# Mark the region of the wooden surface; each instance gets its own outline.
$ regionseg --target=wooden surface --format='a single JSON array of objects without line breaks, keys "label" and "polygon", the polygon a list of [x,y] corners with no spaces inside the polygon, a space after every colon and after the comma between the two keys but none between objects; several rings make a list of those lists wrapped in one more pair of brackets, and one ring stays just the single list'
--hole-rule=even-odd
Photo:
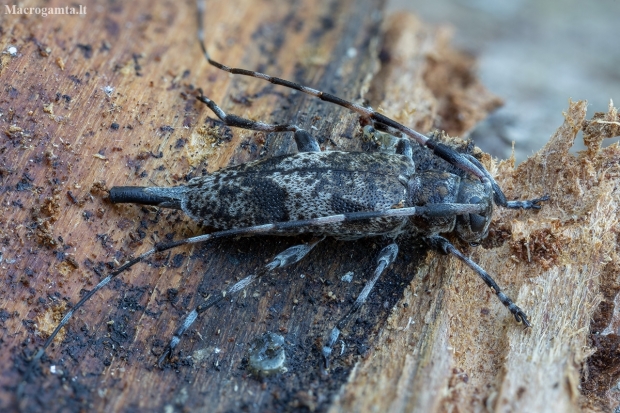
[{"label": "wooden surface", "polygon": [[[588,400],[580,396],[580,371],[589,353],[589,322],[600,298],[599,285],[612,285],[616,261],[618,148],[596,149],[596,143],[614,115],[591,127],[591,152],[577,156],[566,153],[585,116],[585,104],[575,104],[568,110],[567,123],[544,150],[515,171],[509,161],[493,167],[510,198],[525,198],[548,193],[553,199],[539,212],[498,211],[489,239],[478,249],[462,246],[527,312],[535,326],[524,332],[470,270],[443,256],[428,254],[414,240],[402,243],[399,259],[386,273],[361,314],[343,334],[345,346],[326,379],[319,374],[319,350],[329,328],[349,308],[385,242],[379,238],[352,242],[324,241],[303,262],[263,280],[238,297],[205,313],[181,343],[175,359],[161,370],[154,363],[179,321],[191,306],[251,272],[299,239],[249,238],[177,250],[134,267],[79,311],[42,363],[42,373],[27,385],[23,410],[172,411],[281,411],[286,410],[377,411],[569,411],[606,406],[605,385],[591,386]],[[228,165],[293,151],[292,137],[218,128],[213,134],[213,115],[192,96],[199,87],[227,112],[269,122],[296,122],[320,138],[324,147],[362,150],[357,115],[254,79],[234,78],[205,64],[195,39],[195,4],[134,2],[118,4],[87,4],[86,16],[2,16],[2,46],[16,45],[19,56],[0,55],[1,187],[2,283],[0,294],[1,361],[0,410],[16,410],[15,388],[22,379],[26,361],[70,306],[113,267],[169,235],[177,239],[203,231],[180,213],[133,206],[114,206],[106,201],[106,189],[115,185],[172,185]],[[426,27],[410,15],[383,18],[380,1],[359,2],[209,2],[205,20],[212,57],[232,66],[261,70],[379,108],[397,120],[425,132],[439,126],[453,135],[462,134],[499,103],[474,80],[472,60],[448,49],[445,32]],[[286,336],[287,373],[256,379],[246,368],[248,344],[269,330]],[[596,319],[602,327],[614,322],[609,310]],[[339,279],[351,270],[355,276],[351,285]],[[613,301],[613,287],[603,296]],[[604,376],[613,381],[613,368]]]}]

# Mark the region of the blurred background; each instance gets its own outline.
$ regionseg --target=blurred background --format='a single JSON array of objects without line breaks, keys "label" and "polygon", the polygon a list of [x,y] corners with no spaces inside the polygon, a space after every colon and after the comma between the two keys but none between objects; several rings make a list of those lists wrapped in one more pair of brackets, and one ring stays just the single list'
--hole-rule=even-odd
[{"label": "blurred background", "polygon": [[[471,136],[479,147],[497,157],[509,158],[514,140],[517,162],[521,162],[544,145],[563,120],[562,111],[568,107],[568,99],[589,101],[588,116],[601,111],[606,112],[611,98],[616,107],[620,106],[620,0],[512,0],[508,1],[486,0],[388,0],[388,11],[406,10],[414,13],[430,24],[450,25],[454,28],[453,45],[477,57],[479,77],[490,91],[504,99],[505,105],[494,113],[473,131]],[[576,140],[574,150],[582,150],[584,146],[580,135]]]}]

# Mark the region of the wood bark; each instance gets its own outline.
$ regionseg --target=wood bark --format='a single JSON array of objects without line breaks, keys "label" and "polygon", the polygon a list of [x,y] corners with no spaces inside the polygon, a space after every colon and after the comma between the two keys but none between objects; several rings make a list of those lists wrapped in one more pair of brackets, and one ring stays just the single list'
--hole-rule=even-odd
[{"label": "wood bark", "polygon": [[[178,212],[108,203],[105,190],[115,185],[174,185],[226,166],[294,151],[293,137],[226,128],[195,98],[197,87],[229,113],[266,122],[295,122],[318,137],[324,149],[364,150],[356,114],[256,79],[231,76],[206,64],[197,45],[194,3],[84,3],[88,12],[81,16],[2,16],[1,50],[16,46],[18,55],[0,54],[1,226],[2,248],[0,306],[1,350],[0,401],[1,410],[50,411],[241,411],[571,411],[604,409],[614,402],[604,382],[614,380],[612,304],[617,286],[618,147],[600,148],[601,139],[619,134],[616,109],[586,122],[585,102],[570,103],[564,123],[545,148],[519,167],[482,157],[512,200],[550,194],[551,200],[539,212],[497,210],[489,239],[476,249],[461,245],[527,312],[535,326],[524,331],[476,276],[453,259],[428,252],[413,240],[402,244],[398,261],[388,270],[357,319],[343,332],[344,347],[327,378],[319,375],[319,350],[329,329],[347,311],[369,275],[384,240],[324,241],[301,263],[272,275],[203,315],[185,337],[174,359],[161,370],[155,362],[179,322],[192,306],[252,272],[286,248],[306,239],[269,237],[234,239],[172,251],[135,266],[80,309],[41,362],[41,369],[27,385],[24,400],[15,400],[15,389],[23,379],[28,357],[43,341],[67,310],[113,267],[162,240],[196,235],[206,230]],[[227,65],[258,70],[373,106],[392,118],[424,132],[440,127],[452,135],[462,135],[500,103],[475,80],[473,59],[450,49],[446,31],[426,26],[409,14],[383,18],[381,0],[314,2],[209,2],[205,20],[211,56]],[[248,346],[269,330],[286,337],[287,373],[258,378],[247,369]],[[576,155],[567,151],[582,128],[590,150]],[[599,341],[589,342],[590,321],[594,314]],[[605,357],[586,365],[594,347]],[[355,276],[350,284],[340,280],[349,271]],[[46,7],[65,6],[52,0]]]}]

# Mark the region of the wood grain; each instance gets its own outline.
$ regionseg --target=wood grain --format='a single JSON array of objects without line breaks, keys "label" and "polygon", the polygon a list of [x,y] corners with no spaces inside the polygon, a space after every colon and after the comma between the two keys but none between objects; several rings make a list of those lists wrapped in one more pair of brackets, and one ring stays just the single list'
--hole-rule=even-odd
[{"label": "wood grain", "polygon": [[[567,113],[567,124],[537,158],[513,171],[509,162],[491,166],[512,198],[525,198],[549,192],[553,200],[538,213],[499,211],[490,238],[481,248],[467,250],[531,316],[536,327],[524,332],[475,276],[452,259],[428,253],[414,241],[402,244],[399,259],[388,271],[361,314],[344,333],[345,346],[328,377],[319,376],[319,349],[329,328],[349,308],[385,240],[373,239],[351,242],[325,241],[304,261],[257,284],[230,302],[208,311],[187,335],[173,361],[160,370],[155,361],[179,321],[193,305],[258,268],[282,250],[303,240],[272,237],[231,240],[175,251],[136,266],[80,310],[42,363],[42,371],[26,388],[26,398],[20,402],[25,411],[146,411],[240,411],[326,410],[337,411],[541,411],[559,406],[566,411],[580,409],[579,371],[588,353],[589,320],[596,307],[601,266],[616,262],[614,232],[618,223],[600,217],[614,212],[617,149],[593,150],[587,157],[567,154],[571,137],[585,118],[585,105],[576,103]],[[181,214],[152,208],[110,205],[105,190],[114,185],[174,185],[225,166],[293,151],[292,137],[226,129],[213,120],[213,114],[193,98],[198,87],[227,112],[268,122],[295,122],[315,134],[326,149],[362,150],[357,116],[293,92],[252,79],[229,76],[205,64],[195,38],[195,10],[193,2],[86,3],[86,16],[2,16],[2,51],[10,44],[18,47],[19,56],[0,55],[1,205],[2,262],[0,410],[16,410],[15,388],[22,379],[27,357],[40,344],[69,307],[114,266],[167,237],[181,238],[205,231]],[[445,31],[429,28],[408,14],[384,19],[381,0],[316,2],[209,2],[206,20],[210,53],[227,65],[253,69],[292,80],[382,109],[385,113],[424,132],[438,126],[453,135],[462,134],[500,103],[472,75],[474,60],[450,49]],[[246,369],[247,345],[268,330],[285,335],[288,373],[257,379]],[[341,276],[353,271],[354,283],[342,283]],[[572,172],[563,174],[561,166],[568,163]]]}]

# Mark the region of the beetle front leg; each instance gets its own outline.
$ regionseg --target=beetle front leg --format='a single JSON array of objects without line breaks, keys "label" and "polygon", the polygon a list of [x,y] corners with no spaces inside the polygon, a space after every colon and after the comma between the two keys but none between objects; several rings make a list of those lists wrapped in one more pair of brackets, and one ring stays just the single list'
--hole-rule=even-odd
[{"label": "beetle front leg", "polygon": [[326,374],[330,361],[330,357],[334,346],[339,336],[341,331],[350,319],[361,307],[366,301],[369,294],[372,290],[377,281],[383,272],[395,259],[398,252],[398,245],[394,243],[385,247],[379,254],[377,261],[377,266],[375,269],[373,278],[368,281],[359,295],[351,308],[337,323],[335,327],[330,332],[327,344],[322,349],[323,364],[322,369],[323,374]]},{"label": "beetle front leg", "polygon": [[502,303],[513,315],[517,322],[523,323],[526,327],[530,327],[531,325],[524,311],[520,308],[507,296],[503,293],[499,286],[488,273],[473,261],[465,256],[452,244],[445,238],[438,236],[425,238],[425,242],[432,248],[437,251],[444,254],[452,254],[458,258],[480,276],[485,283],[490,287]]}]

